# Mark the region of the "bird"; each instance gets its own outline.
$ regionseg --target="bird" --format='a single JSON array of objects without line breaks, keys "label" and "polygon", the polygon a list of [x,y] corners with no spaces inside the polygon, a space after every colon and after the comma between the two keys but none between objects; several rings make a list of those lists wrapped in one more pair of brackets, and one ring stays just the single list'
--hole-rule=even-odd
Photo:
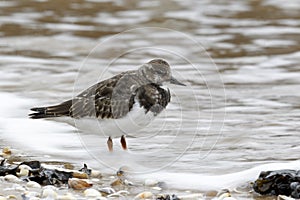
[{"label": "bird", "polygon": [[[113,152],[113,147],[112,136],[121,137],[120,142],[123,149],[127,151],[127,144],[125,136],[132,131],[138,131],[147,125],[153,119],[166,108],[171,99],[170,89],[164,88],[164,84],[167,83],[184,86],[187,86],[176,79],[172,75],[169,63],[163,59],[157,59],[153,59],[148,62],[141,65],[138,69],[134,70],[125,71],[110,78],[99,82],[89,87],[73,98],[56,105],[40,107],[34,107],[29,110],[34,111],[29,113],[29,117],[33,119],[70,117],[79,124],[87,124],[84,126],[88,131],[97,132],[108,136],[107,142],[108,150]],[[95,124],[95,118],[98,123]]]}]

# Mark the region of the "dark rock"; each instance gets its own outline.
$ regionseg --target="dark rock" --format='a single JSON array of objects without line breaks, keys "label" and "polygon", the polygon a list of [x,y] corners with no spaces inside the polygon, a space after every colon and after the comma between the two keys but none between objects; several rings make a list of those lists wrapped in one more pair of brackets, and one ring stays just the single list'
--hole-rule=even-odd
[{"label": "dark rock", "polygon": [[5,166],[6,159],[5,161],[5,159],[1,161],[0,168],[0,176],[4,176],[9,174],[16,175],[18,174],[16,174],[19,170],[19,166],[22,165],[26,165],[32,168],[33,169],[39,169],[41,165],[39,161],[27,161],[23,162],[16,166]]},{"label": "dark rock", "polygon": [[67,184],[69,179],[73,177],[73,172],[59,171],[61,170],[53,169],[49,169],[42,167],[41,168],[41,163],[38,161],[27,161],[23,162],[16,166],[5,166],[4,164],[5,160],[0,162],[0,176],[4,176],[9,174],[13,175],[17,175],[17,173],[19,170],[19,166],[23,165],[27,165],[28,166],[32,169],[29,174],[28,177],[22,178],[23,180],[28,181],[34,181],[42,185],[58,185]]},{"label": "dark rock", "polygon": [[32,175],[34,176],[29,177],[28,180],[37,182],[38,183],[42,185],[58,185],[67,184],[69,179],[73,177],[72,172],[68,172],[62,171],[55,169],[48,169],[41,167],[39,171],[34,174]]},{"label": "dark rock", "polygon": [[5,166],[6,159],[3,159],[0,164],[0,176],[4,176],[9,174],[13,174],[13,172],[15,168]]},{"label": "dark rock", "polygon": [[156,198],[156,200],[180,200],[174,193],[173,195],[169,196],[171,195],[163,195]]},{"label": "dark rock", "polygon": [[26,165],[32,168],[33,169],[39,169],[41,167],[41,163],[38,161],[25,161],[18,165],[18,166],[22,165]]},{"label": "dark rock", "polygon": [[292,191],[291,195],[294,199],[295,198],[299,199],[300,197],[300,183],[298,182],[296,186],[292,187],[291,185]]},{"label": "dark rock", "polygon": [[90,176],[92,171],[90,168],[89,170],[87,166],[84,162],[84,167],[79,170],[80,171],[85,173]]},{"label": "dark rock", "polygon": [[299,198],[300,194],[300,171],[294,170],[279,170],[275,171],[265,171],[261,172],[258,178],[254,183],[253,187],[254,191],[260,194],[265,195],[282,195],[291,196],[294,198]]}]

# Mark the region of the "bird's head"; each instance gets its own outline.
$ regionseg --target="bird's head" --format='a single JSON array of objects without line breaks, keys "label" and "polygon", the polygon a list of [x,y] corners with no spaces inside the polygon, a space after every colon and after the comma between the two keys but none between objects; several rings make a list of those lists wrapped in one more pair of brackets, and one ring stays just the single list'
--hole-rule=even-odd
[{"label": "bird's head", "polygon": [[154,59],[143,65],[138,69],[138,73],[139,73],[144,77],[151,83],[155,83],[156,84],[161,85],[166,82],[173,84],[185,86],[186,85],[180,82],[172,76],[170,67],[168,63],[165,60],[161,59]]}]

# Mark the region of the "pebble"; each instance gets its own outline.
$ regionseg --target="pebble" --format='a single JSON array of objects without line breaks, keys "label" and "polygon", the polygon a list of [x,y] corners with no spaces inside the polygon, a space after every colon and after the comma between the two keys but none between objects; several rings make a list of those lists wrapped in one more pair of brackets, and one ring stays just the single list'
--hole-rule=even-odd
[{"label": "pebble", "polygon": [[13,190],[23,192],[27,191],[26,190],[24,187],[18,184],[15,184],[11,187],[13,188],[7,188],[7,190]]},{"label": "pebble", "polygon": [[205,196],[214,197],[218,195],[218,192],[214,190],[209,190],[211,191],[207,191],[205,194]]},{"label": "pebble", "polygon": [[26,186],[30,188],[41,188],[41,185],[38,183],[34,181],[31,181],[27,182]]},{"label": "pebble", "polygon": [[294,198],[283,195],[278,195],[278,199],[281,200],[281,199],[284,200],[297,200],[295,199]]},{"label": "pebble", "polygon": [[144,191],[146,192],[142,192],[137,195],[136,195],[134,199],[144,199],[149,198],[153,196],[153,193],[148,191]]},{"label": "pebble", "polygon": [[124,183],[119,179],[115,179],[117,180],[113,181],[110,185],[113,187],[122,185]]},{"label": "pebble", "polygon": [[124,185],[131,186],[135,185],[133,183],[133,182],[130,181],[126,179],[123,181]]},{"label": "pebble", "polygon": [[[42,200],[38,197],[32,197],[28,200]],[[49,200],[53,200],[51,199],[46,199]],[[44,198],[43,200],[45,200]],[[27,200],[27,199],[26,198],[26,200]]]},{"label": "pebble", "polygon": [[9,195],[5,198],[9,200],[10,199],[16,199],[18,198],[14,195]]},{"label": "pebble", "polygon": [[130,171],[130,168],[127,166],[123,166],[121,167],[120,167],[116,174],[117,174],[118,177],[123,177],[127,176],[129,171]]},{"label": "pebble", "polygon": [[30,170],[32,170],[32,168],[26,165],[21,165],[17,168],[21,171],[20,172],[16,172],[17,176],[20,177],[25,176],[29,176]]},{"label": "pebble", "polygon": [[64,163],[63,167],[66,169],[73,170],[74,168],[74,166],[70,163]]},{"label": "pebble", "polygon": [[153,190],[160,191],[163,189],[159,187],[152,187]]},{"label": "pebble", "polygon": [[21,195],[22,197],[22,199],[30,199],[30,200],[36,197],[39,197],[40,195],[40,193],[32,191],[26,191]]},{"label": "pebble", "polygon": [[218,196],[217,200],[236,200],[236,199],[232,197],[230,191],[226,189],[222,189],[224,190],[221,190],[219,194],[216,196]]},{"label": "pebble", "polygon": [[174,195],[160,195],[155,199],[158,200],[180,200],[177,196],[173,194]]},{"label": "pebble", "polygon": [[96,178],[90,178],[92,179],[88,179],[91,180],[93,183],[97,183],[101,181],[100,179]]},{"label": "pebble", "polygon": [[7,198],[2,196],[0,196],[0,200],[7,200]]},{"label": "pebble", "polygon": [[2,151],[3,154],[6,155],[11,155],[12,152],[11,151],[10,147],[4,147]]},{"label": "pebble", "polygon": [[13,175],[9,174],[5,176],[4,179],[5,180],[9,182],[22,182],[19,178]]},{"label": "pebble", "polygon": [[74,200],[78,199],[74,197],[71,193],[69,193],[59,196],[58,197],[59,200]]},{"label": "pebble", "polygon": [[84,195],[87,197],[101,197],[102,196],[100,192],[95,189],[89,188],[90,189],[86,189],[84,192]]},{"label": "pebble", "polygon": [[191,194],[178,196],[179,199],[182,200],[200,200],[204,199],[203,194],[199,193],[194,193],[196,194]]},{"label": "pebble", "polygon": [[100,191],[100,192],[105,194],[108,195],[115,193],[117,192],[112,188],[110,187],[105,187],[103,188],[99,188],[98,191]]},{"label": "pebble", "polygon": [[90,176],[93,178],[102,178],[102,175],[100,171],[96,170],[92,170]]},{"label": "pebble", "polygon": [[158,181],[153,179],[146,179],[144,183],[145,187],[146,186],[152,187],[157,185],[158,183]]},{"label": "pebble", "polygon": [[89,178],[88,174],[87,174],[83,172],[73,172],[73,174],[72,174],[74,178],[84,179],[88,179]]},{"label": "pebble", "polygon": [[89,188],[93,186],[93,184],[86,181],[87,180],[83,180],[76,178],[70,178],[68,181],[68,183],[69,187],[74,189],[77,190],[83,190]]},{"label": "pebble", "polygon": [[130,194],[128,191],[124,190],[120,190],[120,191],[114,193],[107,196],[108,198],[113,197],[123,197]]},{"label": "pebble", "polygon": [[57,199],[58,195],[53,188],[55,187],[45,186],[42,192],[42,198],[51,199]]}]

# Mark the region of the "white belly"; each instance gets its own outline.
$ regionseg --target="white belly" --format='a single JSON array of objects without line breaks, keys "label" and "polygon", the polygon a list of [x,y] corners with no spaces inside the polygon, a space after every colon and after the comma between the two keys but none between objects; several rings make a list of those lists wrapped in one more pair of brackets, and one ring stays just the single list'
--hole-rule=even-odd
[{"label": "white belly", "polygon": [[74,123],[70,123],[83,132],[87,134],[95,134],[102,135],[106,137],[110,136],[113,137],[119,137],[123,135],[136,135],[139,130],[147,126],[155,118],[152,112],[145,113],[145,109],[141,108],[136,102],[132,109],[125,117],[118,119],[100,119],[88,117],[89,118],[75,119],[71,119]]}]

